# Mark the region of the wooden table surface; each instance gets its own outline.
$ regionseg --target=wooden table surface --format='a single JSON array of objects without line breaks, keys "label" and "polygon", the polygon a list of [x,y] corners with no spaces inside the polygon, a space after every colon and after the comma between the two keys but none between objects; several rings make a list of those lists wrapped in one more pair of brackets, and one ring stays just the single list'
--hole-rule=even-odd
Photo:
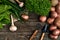
[{"label": "wooden table surface", "polygon": [[[39,23],[41,26],[39,30],[39,31],[36,36],[33,40],[39,40],[41,35],[41,29],[43,28],[44,24],[44,23],[39,22],[38,19],[38,15],[32,13],[28,15],[30,16],[29,20],[24,23],[20,23],[19,21],[15,22],[15,24],[18,28],[19,29],[15,32],[13,32],[9,31],[9,27],[11,26],[7,25],[3,27],[5,28],[1,29],[0,30],[0,40],[29,40],[29,39],[33,33],[36,29],[36,25]],[[49,38],[47,32],[44,38],[44,40],[53,40]],[[59,37],[58,40],[60,40]]]},{"label": "wooden table surface", "polygon": [[[15,22],[15,24],[18,28],[19,29],[15,32],[13,32],[9,31],[9,29],[10,25],[3,26],[5,27],[2,29],[0,29],[0,40],[29,40],[29,39],[33,33],[36,29],[36,25],[39,23],[41,26],[38,33],[34,39],[32,40],[39,40],[41,35],[41,29],[43,28],[44,24],[44,23],[39,22],[38,19],[38,15],[37,15],[33,13],[29,14],[30,17],[29,20],[24,23],[20,23],[19,21]],[[53,40],[48,37],[48,34],[47,32],[44,38],[44,40]],[[56,40],[60,40],[60,36],[59,38]]]}]

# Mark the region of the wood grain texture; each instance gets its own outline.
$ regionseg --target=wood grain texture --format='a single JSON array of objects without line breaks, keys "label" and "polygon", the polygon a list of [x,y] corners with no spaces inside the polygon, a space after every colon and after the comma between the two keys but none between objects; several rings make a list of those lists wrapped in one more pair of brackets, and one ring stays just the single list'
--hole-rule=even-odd
[{"label": "wood grain texture", "polygon": [[[0,40],[29,40],[29,39],[33,33],[36,29],[36,25],[39,23],[41,26],[39,30],[39,31],[36,36],[33,40],[39,40],[41,35],[41,30],[43,27],[45,23],[43,23],[39,22],[38,18],[39,16],[33,13],[30,13],[29,16],[30,16],[29,20],[24,23],[20,23],[19,21],[15,22],[15,24],[18,28],[19,29],[15,32],[12,32],[9,30],[10,24],[3,27],[5,28],[1,29],[0,30]],[[49,38],[47,33],[46,32],[44,39],[45,40],[53,40]],[[60,40],[60,36],[59,38],[56,40]],[[24,0],[24,1],[25,1],[26,0]]]},{"label": "wood grain texture", "polygon": [[[19,21],[15,22],[15,25],[18,27],[18,30],[16,32],[11,32],[11,31],[9,31],[9,27],[10,27],[10,25],[6,25],[6,26],[5,25],[3,29],[0,29],[0,40],[29,40],[29,38],[31,37],[32,34],[33,34],[33,32],[36,30],[36,25],[39,23],[41,25],[41,28],[39,29],[39,31],[36,36],[33,40],[39,40],[41,35],[41,29],[43,28],[44,25],[44,23],[39,22],[38,20],[35,21],[35,19],[38,19],[38,15],[35,15],[35,14],[30,14],[30,19],[26,22],[25,23],[21,23]],[[47,34],[45,35],[44,40],[52,40],[50,39]],[[59,37],[58,40],[60,40]],[[32,16],[33,16],[33,19]],[[34,15],[34,16],[33,15]],[[37,18],[36,17],[37,17]],[[34,20],[33,20],[34,19]]]}]

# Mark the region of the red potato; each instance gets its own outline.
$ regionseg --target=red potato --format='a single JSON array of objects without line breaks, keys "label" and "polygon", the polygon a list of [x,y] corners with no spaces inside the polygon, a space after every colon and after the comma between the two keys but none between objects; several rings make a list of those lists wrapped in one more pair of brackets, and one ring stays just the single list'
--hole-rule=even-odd
[{"label": "red potato", "polygon": [[60,0],[58,0],[59,1],[60,3]]},{"label": "red potato", "polygon": [[52,34],[56,36],[58,36],[60,33],[60,32],[57,28],[56,30],[54,30]]},{"label": "red potato", "polygon": [[29,18],[29,16],[24,14],[21,16],[24,20],[28,20]]},{"label": "red potato", "polygon": [[60,14],[60,1],[56,7],[56,11],[59,15]]},{"label": "red potato", "polygon": [[42,22],[45,22],[47,18],[46,16],[40,16],[39,20]]},{"label": "red potato", "polygon": [[[60,32],[60,28],[59,31]],[[59,33],[59,34],[60,34],[60,33]]]},{"label": "red potato", "polygon": [[51,39],[55,40],[59,37],[51,34],[50,33],[50,38],[53,38]]},{"label": "red potato", "polygon": [[55,11],[55,7],[51,7],[51,11]]},{"label": "red potato", "polygon": [[58,17],[58,13],[54,11],[55,12],[51,12],[51,17],[54,18]]},{"label": "red potato", "polygon": [[60,28],[60,18],[56,18],[54,22],[55,25],[59,28]]},{"label": "red potato", "polygon": [[57,26],[53,25],[51,25],[49,29],[50,31],[54,31],[53,30],[57,29]]},{"label": "red potato", "polygon": [[57,18],[60,18],[60,14],[58,14]]},{"label": "red potato", "polygon": [[47,23],[52,24],[54,22],[54,18],[48,18]]}]

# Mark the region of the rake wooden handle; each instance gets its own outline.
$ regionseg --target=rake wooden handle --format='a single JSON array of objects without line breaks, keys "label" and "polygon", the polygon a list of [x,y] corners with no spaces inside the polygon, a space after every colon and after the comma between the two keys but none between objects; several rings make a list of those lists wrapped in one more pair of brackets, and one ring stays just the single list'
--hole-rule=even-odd
[{"label": "rake wooden handle", "polygon": [[34,36],[35,37],[38,32],[38,30],[36,30],[30,38],[30,40],[33,40]]},{"label": "rake wooden handle", "polygon": [[45,33],[43,33],[40,40],[43,40],[45,35]]}]

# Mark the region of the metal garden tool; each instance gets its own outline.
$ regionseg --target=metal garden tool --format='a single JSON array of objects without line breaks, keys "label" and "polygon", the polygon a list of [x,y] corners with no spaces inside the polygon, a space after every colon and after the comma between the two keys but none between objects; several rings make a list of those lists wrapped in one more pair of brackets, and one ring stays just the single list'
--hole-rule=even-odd
[{"label": "metal garden tool", "polygon": [[39,31],[39,30],[41,26],[40,24],[37,24],[36,28],[37,26],[37,28],[33,34],[30,38],[29,40],[33,40],[34,37],[35,39],[35,37]]},{"label": "metal garden tool", "polygon": [[40,40],[43,40],[46,32],[47,32],[48,24],[45,24],[44,28],[42,30],[42,34]]}]

